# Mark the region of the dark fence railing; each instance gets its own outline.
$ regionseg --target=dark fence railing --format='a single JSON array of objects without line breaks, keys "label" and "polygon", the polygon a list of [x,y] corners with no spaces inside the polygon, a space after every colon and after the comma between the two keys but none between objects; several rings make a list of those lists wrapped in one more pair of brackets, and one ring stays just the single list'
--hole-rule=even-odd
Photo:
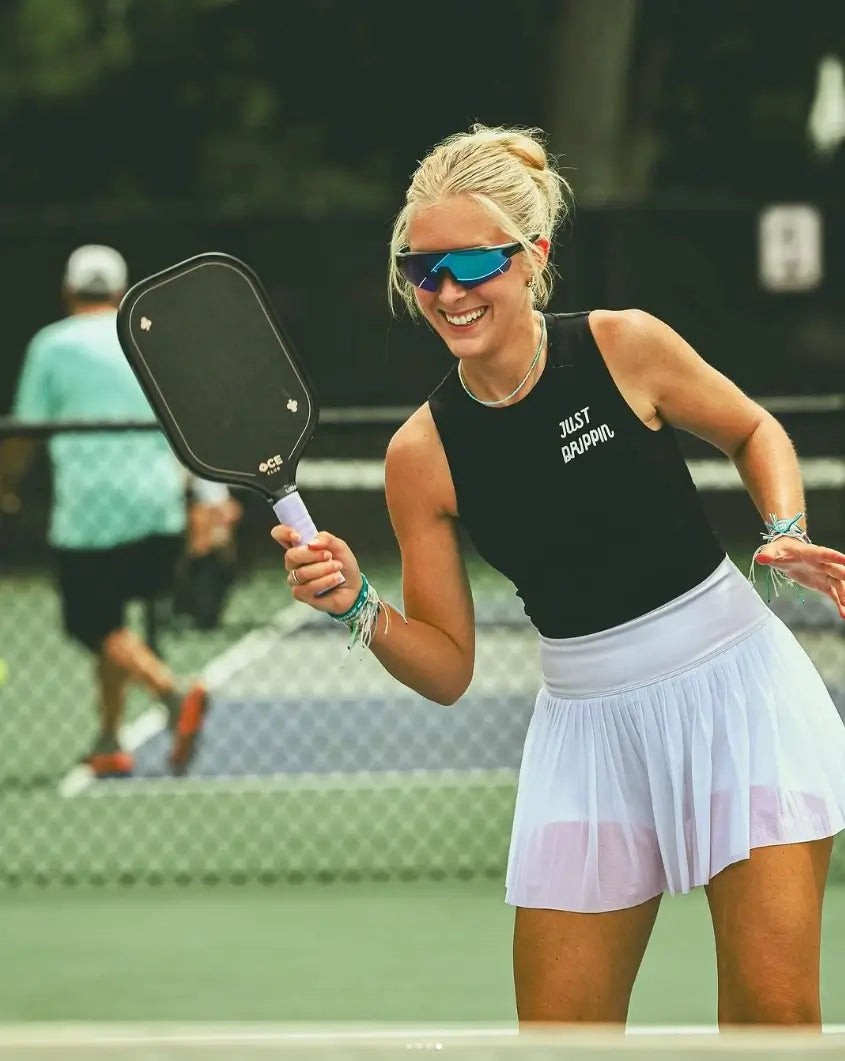
[{"label": "dark fence railing", "polygon": [[[308,368],[324,406],[402,406],[420,403],[449,367],[448,353],[426,327],[389,314],[386,297],[387,219],[380,217],[209,216],[190,207],[158,216],[74,220],[74,215],[0,222],[0,273],[5,277],[4,356],[0,361],[0,410],[10,407],[13,384],[27,341],[37,329],[60,316],[59,285],[66,257],[77,244],[95,241],[115,244],[126,256],[134,279],[204,250],[223,250],[243,258],[257,271]],[[764,203],[728,204],[685,202],[623,207],[579,206],[558,239],[554,260],[559,277],[551,309],[638,306],[667,320],[709,360],[752,393],[822,393],[842,390],[845,312],[840,292],[845,288],[845,211],[841,204],[821,205],[823,262],[820,283],[805,292],[775,293],[761,285],[758,224]]]}]

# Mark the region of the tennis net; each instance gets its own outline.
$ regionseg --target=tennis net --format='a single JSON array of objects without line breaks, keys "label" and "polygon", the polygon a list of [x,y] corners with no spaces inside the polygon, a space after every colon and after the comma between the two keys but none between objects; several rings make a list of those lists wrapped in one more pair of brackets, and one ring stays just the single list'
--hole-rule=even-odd
[{"label": "tennis net", "polygon": [[[62,632],[59,604],[45,547],[49,470],[44,461],[22,493],[20,511],[5,513],[0,540],[0,650],[6,678],[0,689],[0,807],[5,829],[0,879],[10,884],[79,884],[453,878],[503,875],[521,749],[538,682],[537,641],[510,586],[467,549],[478,623],[476,678],[459,704],[449,710],[426,701],[389,678],[373,658],[349,655],[342,629],[304,606],[290,603],[276,546],[268,538],[271,514],[264,503],[244,496],[234,583],[212,623],[166,600],[134,607],[130,622],[154,640],[167,661],[180,673],[204,673],[213,689],[212,706],[200,751],[187,777],[171,778],[165,768],[168,740],[163,709],[140,691],[131,693],[122,738],[136,759],[133,778],[99,782],[77,764],[96,733],[96,696],[90,661]],[[357,418],[345,410],[329,417],[301,471],[301,488],[318,523],[347,537],[385,598],[401,601],[395,544],[384,502],[382,452],[400,410]],[[792,429],[803,457],[811,525],[817,540],[845,546],[844,405],[828,408],[792,409]],[[721,457],[692,448],[688,460],[712,519],[736,562],[745,566],[759,536],[759,522],[732,466]],[[845,708],[845,640],[831,602],[809,594],[805,604],[788,592],[773,604],[810,653],[842,712]],[[834,874],[845,881],[845,854],[839,845]]]}]

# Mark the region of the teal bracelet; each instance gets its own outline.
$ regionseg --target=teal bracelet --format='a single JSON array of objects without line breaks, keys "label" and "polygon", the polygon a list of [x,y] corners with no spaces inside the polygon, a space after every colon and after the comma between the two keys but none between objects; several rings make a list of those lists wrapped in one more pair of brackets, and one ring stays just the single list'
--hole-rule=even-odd
[{"label": "teal bracelet", "polygon": [[[772,512],[764,523],[765,530],[761,535],[765,544],[758,547],[752,556],[749,577],[752,584],[756,583],[755,567],[757,554],[779,537],[792,537],[811,545],[811,538],[797,526],[805,514],[801,512],[789,518],[780,518]],[[796,589],[800,602],[806,603],[802,588],[774,565],[766,565],[766,603],[771,604],[772,594],[778,598],[780,584]]]},{"label": "teal bracelet", "polygon": [[781,536],[796,538],[807,543],[811,543],[807,533],[800,530],[797,525],[804,516],[804,512],[800,512],[791,518],[779,518],[774,514],[770,514],[769,520],[763,522],[767,531],[762,536],[767,544]]},{"label": "teal bracelet", "polygon": [[348,610],[343,613],[335,613],[329,612],[330,617],[339,622],[344,623],[348,623],[356,618],[363,608],[367,600],[369,592],[369,583],[362,571],[361,575],[362,581],[362,585],[358,595],[354,603]]}]

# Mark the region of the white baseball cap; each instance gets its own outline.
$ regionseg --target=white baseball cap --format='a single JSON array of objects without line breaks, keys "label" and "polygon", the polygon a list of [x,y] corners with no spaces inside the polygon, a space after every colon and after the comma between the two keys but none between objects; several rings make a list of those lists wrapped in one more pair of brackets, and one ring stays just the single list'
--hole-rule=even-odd
[{"label": "white baseball cap", "polygon": [[119,252],[109,246],[92,244],[79,247],[69,257],[65,270],[64,281],[66,288],[75,293],[88,296],[102,296],[106,298],[125,291],[128,283],[128,268],[125,260]]}]

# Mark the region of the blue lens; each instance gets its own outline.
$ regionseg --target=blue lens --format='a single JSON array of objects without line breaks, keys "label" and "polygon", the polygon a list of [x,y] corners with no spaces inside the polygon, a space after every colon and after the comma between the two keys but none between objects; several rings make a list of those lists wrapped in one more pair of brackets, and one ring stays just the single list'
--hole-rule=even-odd
[{"label": "blue lens", "polygon": [[510,269],[512,255],[522,249],[521,244],[515,243],[497,247],[468,249],[440,252],[405,253],[397,255],[397,263],[404,276],[416,287],[434,293],[438,288],[442,272],[448,271],[457,283],[466,288],[472,288]]}]

